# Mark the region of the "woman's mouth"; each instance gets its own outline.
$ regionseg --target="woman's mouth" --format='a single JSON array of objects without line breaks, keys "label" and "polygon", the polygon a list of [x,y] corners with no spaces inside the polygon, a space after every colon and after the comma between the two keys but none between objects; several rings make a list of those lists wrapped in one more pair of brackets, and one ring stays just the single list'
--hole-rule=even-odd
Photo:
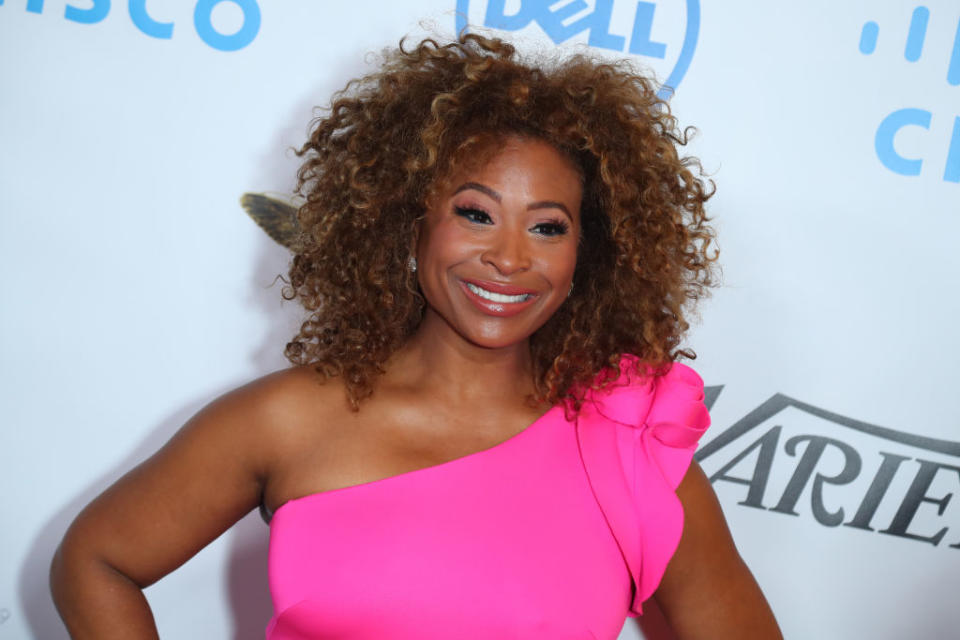
[{"label": "woman's mouth", "polygon": [[507,303],[512,303],[521,302],[531,298],[533,294],[508,295],[492,292],[471,283],[467,282],[466,285],[470,291],[483,298],[494,302]]},{"label": "woman's mouth", "polygon": [[494,283],[460,280],[461,286],[470,301],[480,310],[486,314],[502,317],[512,316],[528,307],[538,296],[537,292],[527,289]]}]

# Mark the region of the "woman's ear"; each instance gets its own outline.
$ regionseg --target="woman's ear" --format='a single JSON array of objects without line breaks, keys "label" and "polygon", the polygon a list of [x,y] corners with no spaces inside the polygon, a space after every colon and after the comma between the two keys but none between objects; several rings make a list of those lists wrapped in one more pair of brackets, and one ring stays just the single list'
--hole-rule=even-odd
[{"label": "woman's ear", "polygon": [[411,273],[415,274],[417,270],[417,258],[420,234],[423,220],[423,215],[414,220],[413,227],[413,231],[411,235],[411,243],[409,249],[409,257],[407,261],[407,268]]},{"label": "woman's ear", "polygon": [[416,218],[413,223],[413,230],[411,239],[410,256],[417,256],[422,228],[425,221],[425,214],[422,214]]}]

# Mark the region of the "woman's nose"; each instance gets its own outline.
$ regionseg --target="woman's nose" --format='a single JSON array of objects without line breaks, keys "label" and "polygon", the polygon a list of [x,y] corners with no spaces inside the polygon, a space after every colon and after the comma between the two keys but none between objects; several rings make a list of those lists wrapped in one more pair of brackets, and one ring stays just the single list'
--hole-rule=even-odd
[{"label": "woman's nose", "polygon": [[505,232],[496,234],[481,256],[483,262],[492,266],[501,274],[507,275],[528,269],[530,265],[529,247],[523,233]]}]

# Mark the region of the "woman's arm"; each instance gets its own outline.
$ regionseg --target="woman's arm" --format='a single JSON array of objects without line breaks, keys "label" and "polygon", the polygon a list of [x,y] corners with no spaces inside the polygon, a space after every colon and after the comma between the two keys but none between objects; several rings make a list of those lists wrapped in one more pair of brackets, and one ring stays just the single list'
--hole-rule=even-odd
[{"label": "woman's arm", "polygon": [[721,639],[782,640],[782,635],[772,612],[758,585],[737,551],[711,484],[697,463],[693,462],[677,490],[684,509],[684,528],[678,548],[668,566],[654,598],[680,640]]},{"label": "woman's arm", "polygon": [[51,568],[51,588],[56,606],[73,638],[157,638],[156,627],[142,589],[170,573],[259,504],[269,457],[269,442],[265,442],[272,395],[276,395],[277,376],[270,376],[223,396],[200,411],[161,450],[121,478],[87,506],[69,528],[54,557]]}]

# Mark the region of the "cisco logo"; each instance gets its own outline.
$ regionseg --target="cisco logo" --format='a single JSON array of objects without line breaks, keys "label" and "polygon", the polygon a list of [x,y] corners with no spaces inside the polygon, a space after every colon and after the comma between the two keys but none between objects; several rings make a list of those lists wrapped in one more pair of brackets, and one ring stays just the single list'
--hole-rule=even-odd
[{"label": "cisco logo", "polygon": [[[244,48],[254,40],[259,31],[261,19],[260,9],[256,0],[196,0],[193,15],[193,22],[196,33],[204,43],[217,50],[230,52]],[[146,6],[147,0],[128,0],[127,5],[130,21],[142,34],[159,39],[172,39],[175,25],[173,21],[165,21],[149,13]],[[64,19],[81,24],[96,24],[106,19],[111,10],[111,0],[85,0],[77,3],[84,6],[65,5]],[[224,33],[214,26],[214,13],[220,11],[219,7],[224,4],[230,5],[242,13],[242,24],[234,33]],[[26,0],[26,12],[42,14],[44,10],[44,0]],[[224,7],[222,11],[229,11],[230,7]],[[4,6],[4,0],[0,0],[0,6]]]},{"label": "cisco logo", "polygon": [[456,29],[459,34],[470,26],[502,31],[549,42],[556,45],[570,41],[584,44],[602,53],[636,56],[662,80],[661,98],[667,99],[680,83],[689,68],[697,43],[700,21],[699,0],[664,2],[651,2],[640,0],[570,0],[564,1],[529,0],[456,0]]},{"label": "cisco logo", "polygon": [[[960,183],[960,116],[953,114],[933,114],[930,110],[916,107],[908,107],[894,110],[881,120],[875,135],[875,151],[880,161],[887,169],[904,176],[919,176],[925,159],[904,157],[894,148],[894,139],[897,133],[906,127],[919,127],[930,132],[932,124],[953,118],[952,132],[944,142],[948,148],[942,176],[943,181]],[[917,63],[924,54],[924,47],[931,16],[930,10],[924,6],[918,6],[913,11],[905,40],[898,37],[886,39],[882,45],[903,46],[903,58],[910,63]],[[928,52],[927,58],[948,59],[944,80],[950,86],[960,86],[960,20],[958,20],[951,50]],[[861,30],[859,49],[863,55],[872,55],[877,49],[881,29],[876,21],[866,21]],[[936,131],[944,129],[941,124]]]}]

